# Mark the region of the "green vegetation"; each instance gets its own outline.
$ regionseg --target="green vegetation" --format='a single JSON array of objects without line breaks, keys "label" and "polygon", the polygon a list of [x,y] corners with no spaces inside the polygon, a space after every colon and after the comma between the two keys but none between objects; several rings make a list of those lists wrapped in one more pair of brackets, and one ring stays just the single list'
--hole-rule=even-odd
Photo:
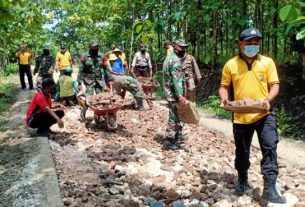
[{"label": "green vegetation", "polygon": [[219,97],[217,96],[209,96],[208,99],[201,104],[200,103],[200,107],[201,107],[208,110],[213,112],[218,116],[222,118],[230,119],[232,113],[225,110],[219,107],[221,102]]},{"label": "green vegetation", "polygon": [[4,83],[3,79],[1,76],[0,87],[0,93],[4,93],[5,95],[1,97],[0,96],[0,132],[6,131],[5,130],[4,126],[6,125],[7,121],[7,120],[2,117],[4,116],[1,116],[4,112],[7,112],[16,99],[17,90],[17,86],[14,84],[8,83]]},{"label": "green vegetation", "polygon": [[0,71],[0,77],[6,77],[10,75],[11,74],[17,73],[18,71],[18,64],[7,64],[4,69],[5,70]]}]

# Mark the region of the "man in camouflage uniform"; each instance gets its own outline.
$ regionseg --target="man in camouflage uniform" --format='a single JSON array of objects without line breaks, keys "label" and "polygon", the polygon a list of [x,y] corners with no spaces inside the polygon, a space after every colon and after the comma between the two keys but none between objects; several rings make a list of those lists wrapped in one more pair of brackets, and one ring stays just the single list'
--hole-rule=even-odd
[{"label": "man in camouflage uniform", "polygon": [[[197,82],[198,83],[202,78],[199,68],[196,61],[194,57],[186,52],[184,57],[181,59],[182,63],[182,70],[183,70],[185,75],[185,79],[187,90],[187,99],[192,102],[195,102],[196,96],[196,87],[195,83]],[[187,51],[187,47],[185,50]]]},{"label": "man in camouflage uniform", "polygon": [[[137,79],[131,77],[126,75],[123,74],[125,73],[117,73],[110,70],[111,75],[110,79],[110,83],[115,90],[117,94],[121,95],[123,99],[125,97],[126,91],[128,91],[132,94],[136,101],[138,110],[144,110],[143,100],[144,98],[147,102],[150,108],[152,107],[152,102],[149,100],[144,92],[140,83]],[[117,57],[113,54],[112,53],[109,57],[110,68],[112,66],[118,57]]]},{"label": "man in camouflage uniform", "polygon": [[186,95],[186,90],[184,73],[182,69],[181,64],[182,64],[181,59],[186,54],[186,48],[187,44],[180,40],[176,42],[175,51],[169,57],[165,59],[163,66],[163,87],[166,98],[168,102],[169,112],[169,118],[167,127],[166,132],[166,143],[170,149],[179,149],[179,143],[182,138],[182,130],[183,126],[180,120],[178,112],[178,104],[186,104],[187,100],[185,97]]},{"label": "man in camouflage uniform", "polygon": [[105,77],[103,69],[103,65],[102,56],[98,54],[99,46],[95,41],[91,41],[89,44],[89,53],[82,57],[79,69],[78,77],[77,79],[82,88],[81,92],[78,94],[78,98],[83,100],[80,101],[83,106],[82,110],[81,111],[81,120],[83,121],[85,120],[86,112],[88,108],[88,106],[86,103],[85,98],[88,96],[100,93],[106,85],[105,82],[104,77]]},{"label": "man in camouflage uniform", "polygon": [[35,58],[35,63],[34,74],[35,76],[38,72],[38,75],[36,79],[36,83],[37,87],[39,87],[44,79],[48,78],[52,78],[53,80],[53,71],[55,63],[55,59],[54,58],[50,53],[49,49],[47,45],[46,44],[43,48],[42,53],[41,55]]}]

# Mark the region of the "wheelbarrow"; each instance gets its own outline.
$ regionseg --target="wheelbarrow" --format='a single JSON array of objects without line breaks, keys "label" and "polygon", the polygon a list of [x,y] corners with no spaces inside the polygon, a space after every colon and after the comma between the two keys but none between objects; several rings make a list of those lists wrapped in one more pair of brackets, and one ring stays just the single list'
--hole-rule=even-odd
[{"label": "wheelbarrow", "polygon": [[139,80],[141,84],[143,90],[146,95],[153,93],[157,87],[161,86],[160,85],[156,80],[147,78],[140,78]]},{"label": "wheelbarrow", "polygon": [[89,106],[89,107],[94,113],[94,120],[97,125],[98,126],[100,122],[100,117],[103,116],[105,121],[106,121],[106,127],[108,131],[112,131],[116,130],[118,126],[116,122],[116,116],[118,111],[121,110],[122,106],[116,106],[109,108],[102,109],[94,107],[95,106]]}]

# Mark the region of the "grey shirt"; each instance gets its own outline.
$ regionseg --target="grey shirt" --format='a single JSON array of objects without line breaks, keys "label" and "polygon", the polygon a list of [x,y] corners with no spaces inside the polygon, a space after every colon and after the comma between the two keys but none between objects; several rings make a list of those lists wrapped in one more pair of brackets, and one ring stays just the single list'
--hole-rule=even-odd
[{"label": "grey shirt", "polygon": [[137,52],[134,57],[134,59],[133,57],[132,67],[141,66],[148,66],[151,70],[152,68],[151,59],[149,54],[146,51],[145,53]]}]

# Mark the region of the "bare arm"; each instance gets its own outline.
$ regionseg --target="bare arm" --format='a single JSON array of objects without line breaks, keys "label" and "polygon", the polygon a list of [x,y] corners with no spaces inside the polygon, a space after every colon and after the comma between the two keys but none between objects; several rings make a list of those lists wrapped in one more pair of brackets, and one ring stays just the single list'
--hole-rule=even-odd
[{"label": "bare arm", "polygon": [[219,88],[219,95],[223,104],[226,105],[228,103],[229,91],[229,86],[220,85],[222,86]]},{"label": "bare arm", "polygon": [[64,124],[62,120],[58,117],[54,111],[47,106],[44,110],[52,116],[56,121],[59,127],[62,128],[64,127]]},{"label": "bare arm", "polygon": [[271,107],[270,102],[271,104],[271,101],[275,99],[277,96],[279,92],[279,85],[280,84],[276,83],[271,84],[273,83],[269,84],[269,92],[268,97],[264,100],[264,104],[268,107],[266,108],[268,112],[269,111]]}]

